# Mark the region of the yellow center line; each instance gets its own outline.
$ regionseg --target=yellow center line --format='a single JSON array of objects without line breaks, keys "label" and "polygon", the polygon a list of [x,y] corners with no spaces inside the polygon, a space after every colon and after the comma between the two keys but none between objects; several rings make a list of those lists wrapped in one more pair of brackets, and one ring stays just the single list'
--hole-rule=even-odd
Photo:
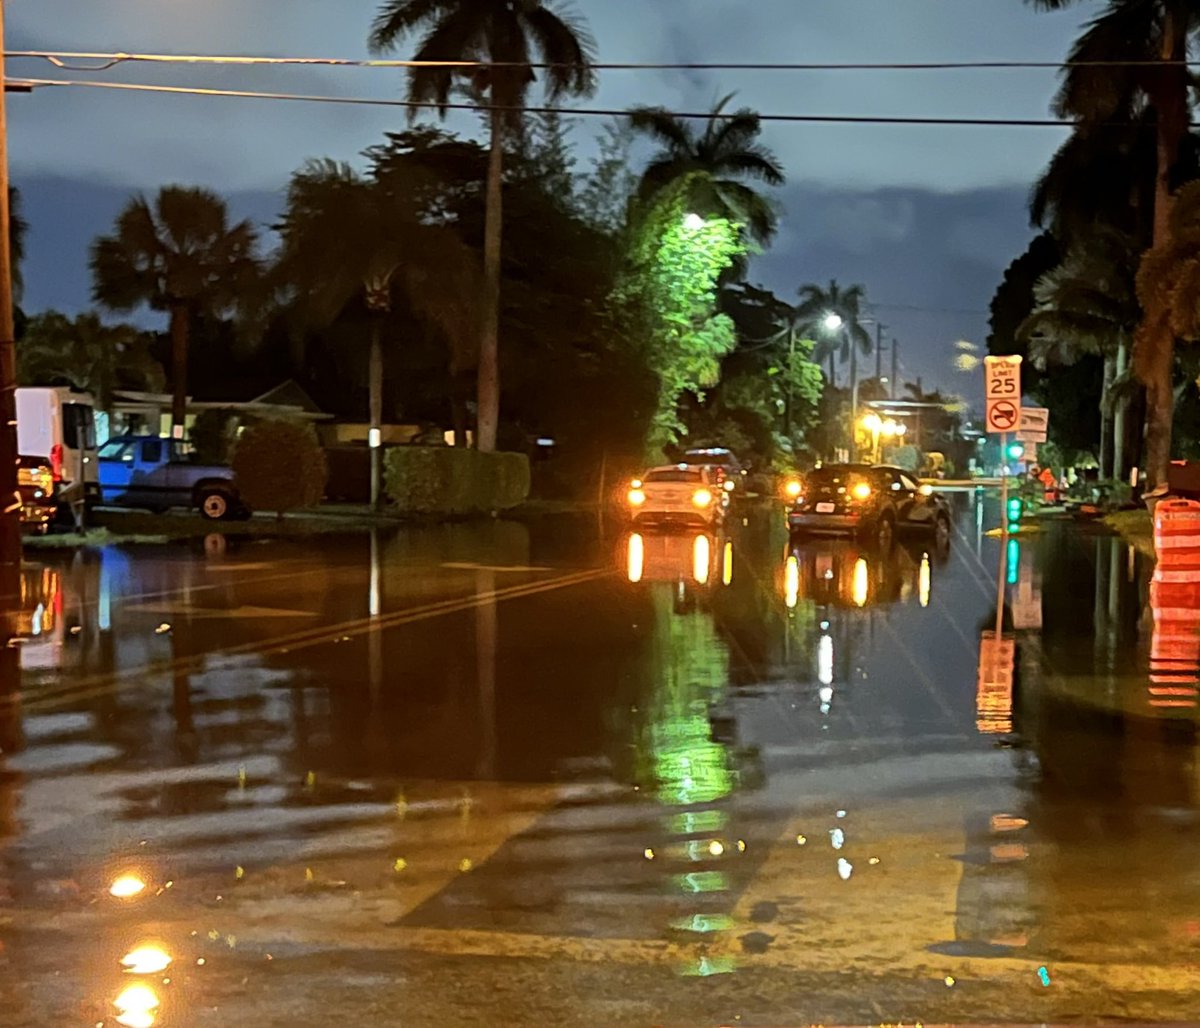
[{"label": "yellow center line", "polygon": [[585,583],[615,574],[611,569],[594,569],[542,581],[441,601],[379,617],[358,619],[319,628],[300,631],[235,646],[216,649],[165,662],[84,677],[60,689],[36,692],[22,706],[25,713],[38,713],[108,693],[115,687],[132,679],[162,674],[189,673],[205,669],[214,657],[226,658],[252,654],[271,655],[328,643],[342,638],[352,638],[450,614],[463,612],[488,603],[520,598]]}]

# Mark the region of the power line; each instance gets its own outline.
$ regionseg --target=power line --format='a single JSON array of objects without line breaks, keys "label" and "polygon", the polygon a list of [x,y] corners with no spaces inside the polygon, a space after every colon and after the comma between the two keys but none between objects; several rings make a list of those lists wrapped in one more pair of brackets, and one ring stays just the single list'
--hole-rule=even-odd
[{"label": "power line", "polygon": [[[386,107],[408,109],[458,110],[493,113],[557,114],[569,117],[582,116],[629,117],[630,110],[613,108],[568,108],[553,106],[512,106],[466,103],[439,103],[368,97],[345,97],[317,94],[305,94],[85,80],[23,79],[21,85],[35,88],[84,88],[167,94]],[[1053,118],[1026,119],[907,116],[785,114],[755,114],[760,121],[778,123],[904,125],[913,126],[1026,127],[1074,128],[1077,122]],[[674,117],[687,120],[712,120],[713,112],[670,112]],[[1143,128],[1140,123],[1130,121],[1095,123],[1110,127]]]},{"label": "power line", "polygon": [[[5,53],[8,58],[45,60],[64,70],[101,71],[125,63],[321,66],[367,68],[436,68],[461,69],[522,67],[543,71],[568,65],[549,63],[471,61],[467,60],[427,61],[395,59],[372,59],[219,55],[147,54],[120,52],[18,50]],[[976,60],[972,61],[907,62],[601,62],[591,64],[595,70],[626,71],[655,70],[700,71],[889,71],[997,70],[1059,70],[1071,68],[1104,68],[1175,67],[1200,68],[1200,62],[1151,60],[1037,61],[1005,60]],[[72,66],[73,61],[104,62],[98,65]]]}]

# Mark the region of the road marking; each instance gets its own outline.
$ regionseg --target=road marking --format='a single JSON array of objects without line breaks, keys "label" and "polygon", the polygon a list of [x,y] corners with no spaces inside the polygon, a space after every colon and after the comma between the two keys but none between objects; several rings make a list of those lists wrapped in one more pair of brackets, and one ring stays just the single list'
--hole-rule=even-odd
[{"label": "road marking", "polygon": [[272,655],[378,632],[450,614],[464,612],[489,603],[521,598],[589,582],[614,575],[615,571],[605,568],[570,574],[547,580],[445,600],[375,618],[358,619],[244,644],[216,649],[166,662],[78,678],[61,689],[39,690],[23,699],[22,707],[26,714],[47,712],[71,703],[104,695],[132,679],[164,674],[197,673],[203,670],[219,670],[219,664],[212,663],[213,658],[228,658],[253,654]]},{"label": "road marking", "polygon": [[163,604],[146,603],[125,606],[126,610],[194,619],[216,619],[309,618],[319,617],[319,613],[314,611],[294,610],[246,605],[229,608],[204,607],[191,604]]}]

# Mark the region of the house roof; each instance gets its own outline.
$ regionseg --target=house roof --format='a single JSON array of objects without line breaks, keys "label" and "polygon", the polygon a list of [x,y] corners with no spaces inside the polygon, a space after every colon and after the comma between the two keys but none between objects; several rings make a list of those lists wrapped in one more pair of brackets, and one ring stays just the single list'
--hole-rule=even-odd
[{"label": "house roof", "polygon": [[252,404],[266,404],[298,408],[306,414],[320,414],[324,413],[302,386],[293,379],[288,379],[272,389],[252,400]]}]

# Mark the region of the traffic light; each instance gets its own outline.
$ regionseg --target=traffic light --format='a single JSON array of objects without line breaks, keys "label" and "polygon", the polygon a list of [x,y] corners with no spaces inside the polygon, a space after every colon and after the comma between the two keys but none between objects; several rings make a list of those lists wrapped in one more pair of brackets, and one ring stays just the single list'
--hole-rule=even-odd
[{"label": "traffic light", "polygon": [[1007,459],[1013,461],[1019,461],[1024,457],[1025,451],[1024,444],[1018,441],[1009,442],[1005,451]]},{"label": "traffic light", "polygon": [[1018,585],[1020,570],[1020,544],[1017,539],[1009,539],[1007,545],[1006,576],[1008,585]]},{"label": "traffic light", "polygon": [[1024,502],[1018,495],[1008,498],[1006,511],[1007,527],[1008,532],[1015,532],[1019,529],[1024,509]]}]

